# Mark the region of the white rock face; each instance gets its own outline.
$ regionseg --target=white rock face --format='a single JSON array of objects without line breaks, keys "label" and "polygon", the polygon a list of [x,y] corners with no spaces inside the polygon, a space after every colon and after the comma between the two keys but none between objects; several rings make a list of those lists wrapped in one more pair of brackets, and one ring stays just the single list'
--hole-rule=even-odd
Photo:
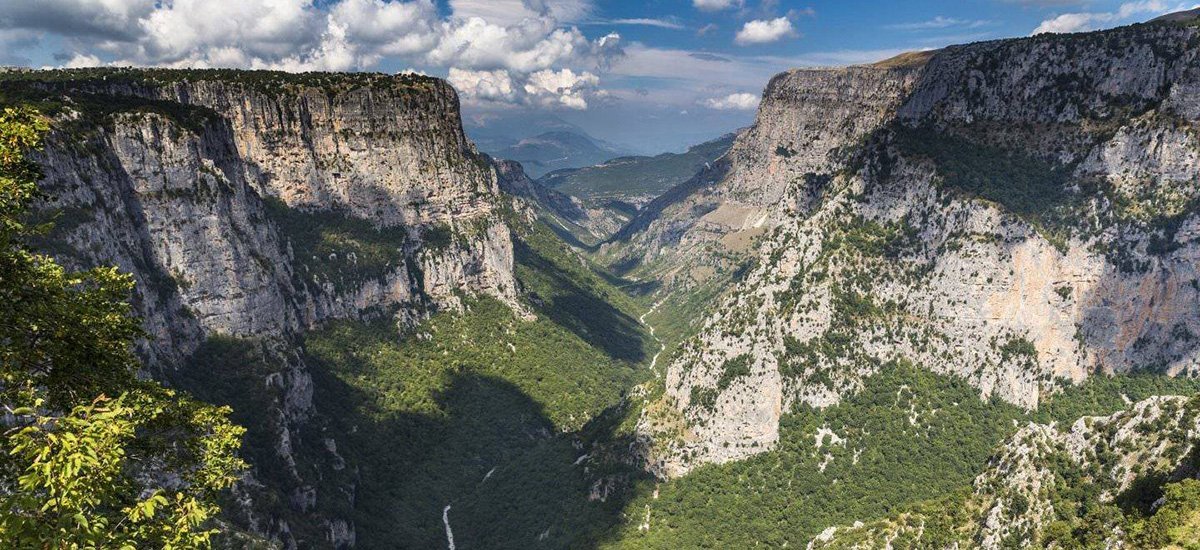
[{"label": "white rock face", "polygon": [[[116,114],[111,124],[87,135],[84,155],[77,136],[55,133],[40,160],[46,171],[45,187],[57,200],[53,206],[79,213],[80,222],[64,231],[75,264],[116,264],[139,278],[139,309],[155,339],[148,345],[148,354],[176,360],[190,352],[203,335],[216,333],[242,337],[277,336],[335,318],[355,318],[367,312],[399,305],[409,321],[416,309],[457,306],[456,292],[489,294],[516,306],[512,245],[507,227],[496,216],[499,192],[494,171],[462,135],[454,91],[435,79],[420,79],[414,84],[385,83],[332,95],[321,89],[302,87],[280,95],[268,95],[239,82],[203,81],[146,89],[110,85],[107,92],[155,97],[215,111],[216,115],[199,130],[182,127],[177,120],[151,112]],[[391,269],[378,278],[358,281],[348,288],[305,273],[297,260],[310,252],[296,249],[273,221],[264,202],[270,197],[298,209],[341,212],[383,228],[405,228],[413,238],[396,249]],[[458,238],[444,247],[424,248],[421,235],[429,227],[448,227]]]},{"label": "white rock face", "polygon": [[[778,418],[798,401],[822,408],[860,387],[860,380],[897,359],[969,380],[980,392],[1031,409],[1065,384],[1081,382],[1092,374],[1150,368],[1174,375],[1200,371],[1200,219],[1196,208],[1200,175],[1200,119],[1186,102],[1200,77],[1197,29],[1154,25],[1069,37],[1039,37],[950,48],[934,54],[926,66],[792,71],[771,80],[755,125],[739,139],[712,183],[666,207],[628,241],[665,256],[682,250],[693,258],[715,249],[699,247],[756,226],[763,237],[755,268],[715,307],[700,332],[667,367],[664,403],[686,418],[686,429],[659,433],[647,419],[642,435],[653,442],[652,469],[664,476],[681,475],[697,464],[735,460],[771,449],[778,437]],[[749,373],[721,382],[727,360],[748,355]],[[954,178],[973,169],[990,178],[981,192]],[[1008,191],[1040,181],[1060,182],[1053,191],[1034,186],[1031,196]]]},{"label": "white rock face", "polygon": [[[286,472],[291,487],[282,498],[307,521],[323,527],[328,545],[341,548],[355,544],[355,526],[348,518],[316,516],[317,501],[346,500],[351,507],[356,483],[330,436],[316,452],[300,443],[301,428],[322,413],[313,407],[313,378],[294,347],[296,334],[334,319],[366,319],[395,312],[396,323],[410,326],[434,310],[460,308],[462,295],[492,295],[527,316],[517,301],[512,239],[499,211],[503,203],[493,168],[463,135],[455,92],[446,83],[432,78],[332,75],[319,85],[293,84],[265,90],[248,74],[149,85],[135,72],[58,84],[64,97],[83,92],[102,94],[117,107],[123,98],[136,106],[110,114],[87,112],[62,119],[37,157],[45,172],[44,189],[56,200],[47,207],[63,211],[52,242],[61,261],[72,266],[115,265],[136,279],[134,305],[150,337],[139,346],[152,372],[177,368],[210,335],[234,336],[250,342],[279,369],[263,379],[264,425],[275,431],[276,467]],[[247,524],[293,548],[298,545],[285,518],[255,518],[250,496],[260,485],[251,477],[238,490]],[[381,257],[361,258],[336,230],[347,223],[360,233],[387,235]],[[316,230],[326,251],[305,250],[300,232]],[[317,481],[343,483],[335,492],[319,493]],[[296,219],[329,227],[288,227]],[[296,212],[321,213],[308,219]]]}]

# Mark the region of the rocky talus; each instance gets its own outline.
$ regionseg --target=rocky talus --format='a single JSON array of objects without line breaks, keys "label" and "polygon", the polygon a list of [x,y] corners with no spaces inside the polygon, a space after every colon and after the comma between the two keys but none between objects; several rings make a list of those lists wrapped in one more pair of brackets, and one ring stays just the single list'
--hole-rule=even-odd
[{"label": "rocky talus", "polygon": [[[294,334],[330,320],[392,317],[403,327],[436,310],[459,307],[461,295],[491,295],[517,308],[512,237],[504,221],[496,172],[462,133],[456,93],[443,81],[419,76],[351,75],[289,75],[257,72],[96,70],[11,73],[0,83],[7,92],[38,100],[57,120],[39,161],[46,175],[43,187],[53,199],[44,210],[58,218],[50,246],[70,266],[115,265],[136,278],[135,306],[149,335],[141,349],[152,370],[174,370],[207,339],[216,336],[256,340],[280,367],[261,381],[273,396],[278,459],[293,478],[292,508],[304,514],[316,499],[353,499],[353,478],[320,470],[342,462],[334,449],[326,456],[299,458],[298,429],[320,413],[312,407],[312,377],[289,345]],[[353,545],[354,525],[338,517],[310,517],[303,521],[322,523],[331,546]],[[278,518],[251,518],[255,528],[294,547],[287,522]],[[335,494],[317,494],[316,483],[327,474],[344,484]],[[296,462],[322,464],[316,471],[297,471]],[[332,437],[323,447],[337,449]]]},{"label": "rocky talus", "polygon": [[718,172],[677,196],[627,239],[644,250],[689,250],[692,243],[734,242],[730,236],[757,227],[761,243],[752,250],[753,267],[704,321],[702,330],[667,362],[665,396],[640,423],[654,472],[678,476],[698,464],[735,460],[769,450],[777,442],[780,417],[799,402],[822,408],[861,388],[861,380],[894,359],[905,359],[941,374],[965,377],[986,397],[996,397],[1031,410],[1065,386],[1094,375],[1145,370],[1190,377],[1199,371],[1200,233],[1196,185],[1200,168],[1200,30],[1190,25],[1155,23],[1098,32],[978,43],[853,69],[791,71],[771,80],[754,127],[739,138]]}]

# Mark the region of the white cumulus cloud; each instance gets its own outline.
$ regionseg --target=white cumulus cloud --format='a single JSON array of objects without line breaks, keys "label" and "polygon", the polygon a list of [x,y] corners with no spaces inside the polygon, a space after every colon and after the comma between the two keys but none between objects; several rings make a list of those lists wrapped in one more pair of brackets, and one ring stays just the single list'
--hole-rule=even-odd
[{"label": "white cumulus cloud", "polygon": [[723,97],[711,98],[704,100],[703,104],[709,108],[719,110],[752,110],[757,108],[760,100],[758,95],[747,93],[734,93]]},{"label": "white cumulus cloud", "polygon": [[464,99],[470,101],[491,101],[510,102],[514,100],[516,92],[511,76],[506,70],[502,69],[491,71],[479,71],[467,70],[451,67],[448,74],[448,80]]},{"label": "white cumulus cloud", "polygon": [[784,16],[769,20],[755,20],[745,23],[742,29],[735,35],[735,43],[742,45],[760,44],[772,42],[789,37],[793,37],[797,35],[790,20]]},{"label": "white cumulus cloud", "polygon": [[586,96],[595,90],[599,84],[599,77],[594,74],[585,71],[577,74],[569,69],[563,69],[559,71],[543,70],[530,74],[524,88],[526,92],[532,100],[546,106],[561,106],[569,108],[582,110],[588,107]]},{"label": "white cumulus cloud", "polygon": [[588,71],[577,72],[567,68],[559,70],[545,69],[526,74],[512,72],[506,69],[484,70],[474,70],[451,67],[449,73],[448,80],[460,94],[464,101],[476,104],[514,104],[582,110],[588,108],[588,98],[604,95],[599,88],[600,77]]},{"label": "white cumulus cloud", "polygon": [[1189,8],[1186,4],[1169,3],[1159,0],[1141,0],[1121,4],[1116,11],[1106,12],[1088,12],[1064,13],[1052,18],[1042,21],[1039,26],[1030,34],[1034,35],[1046,33],[1068,33],[1089,31],[1108,26],[1131,22],[1135,18],[1139,16],[1147,16],[1158,15]]},{"label": "white cumulus cloud", "polygon": [[[35,49],[42,42],[62,48],[54,57],[66,66],[119,65],[135,66],[265,68],[292,71],[347,71],[376,69],[386,61],[430,69],[445,68],[465,99],[474,101],[550,104],[565,108],[586,108],[588,98],[600,95],[597,73],[605,71],[626,54],[619,34],[613,32],[590,41],[575,25],[595,22],[593,0],[448,0],[449,13],[440,10],[436,0],[0,0],[0,62],[29,63],[18,51]],[[669,19],[621,19],[604,23],[683,28]]]}]

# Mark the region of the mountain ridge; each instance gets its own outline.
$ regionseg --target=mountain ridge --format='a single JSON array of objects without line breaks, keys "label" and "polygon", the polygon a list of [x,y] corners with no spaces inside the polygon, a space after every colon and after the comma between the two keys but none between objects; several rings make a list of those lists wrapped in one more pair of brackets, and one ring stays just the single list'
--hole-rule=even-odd
[{"label": "mountain ridge", "polygon": [[[794,70],[775,77],[767,88],[757,122],[730,151],[728,171],[683,198],[612,254],[644,257],[651,268],[674,273],[727,246],[732,236],[752,232],[769,235],[751,256],[756,265],[668,363],[665,400],[688,419],[689,436],[664,440],[663,472],[677,476],[699,463],[736,460],[770,449],[778,437],[778,419],[797,403],[820,407],[838,402],[889,357],[907,357],[938,372],[965,375],[983,394],[1032,409],[1060,383],[1078,383],[1093,372],[1124,372],[1152,364],[1171,375],[1195,370],[1196,350],[1183,336],[1197,320],[1182,303],[1194,301],[1190,268],[1196,212],[1184,182],[1195,178],[1197,142],[1187,128],[1196,122],[1196,30],[1188,26],[1140,25],[1082,35],[1049,35],[944,48],[919,67]],[[1127,193],[1129,204],[1170,199],[1170,221],[1121,215],[1107,193]],[[718,384],[731,360],[749,356],[748,366],[732,383]],[[1069,223],[1080,216],[1098,220],[1092,229]],[[841,113],[848,122],[814,134]],[[1154,172],[1163,177],[1142,192],[1140,186]],[[1170,294],[1172,307],[1150,306]],[[1147,140],[1159,140],[1157,148],[1138,149]],[[1041,89],[1045,101],[1029,101]],[[1101,234],[1107,247],[1093,248]]]}]

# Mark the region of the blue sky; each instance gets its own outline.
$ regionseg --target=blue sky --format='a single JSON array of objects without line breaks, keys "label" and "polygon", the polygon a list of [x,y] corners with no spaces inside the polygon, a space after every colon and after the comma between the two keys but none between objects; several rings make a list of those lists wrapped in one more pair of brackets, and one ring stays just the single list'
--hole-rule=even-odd
[{"label": "blue sky", "polygon": [[879,60],[901,52],[996,38],[1026,36],[1036,32],[1075,32],[1128,24],[1196,5],[1192,0],[911,0],[903,2],[756,0],[653,0],[634,2],[606,0],[1,0],[0,5],[0,63],[33,66],[145,65],[149,66],[270,68],[286,70],[395,71],[412,70],[448,78],[461,93],[468,127],[541,128],[530,121],[564,120],[595,136],[643,152],[673,151],[751,123],[759,95],[769,76],[791,67],[844,65]]}]

